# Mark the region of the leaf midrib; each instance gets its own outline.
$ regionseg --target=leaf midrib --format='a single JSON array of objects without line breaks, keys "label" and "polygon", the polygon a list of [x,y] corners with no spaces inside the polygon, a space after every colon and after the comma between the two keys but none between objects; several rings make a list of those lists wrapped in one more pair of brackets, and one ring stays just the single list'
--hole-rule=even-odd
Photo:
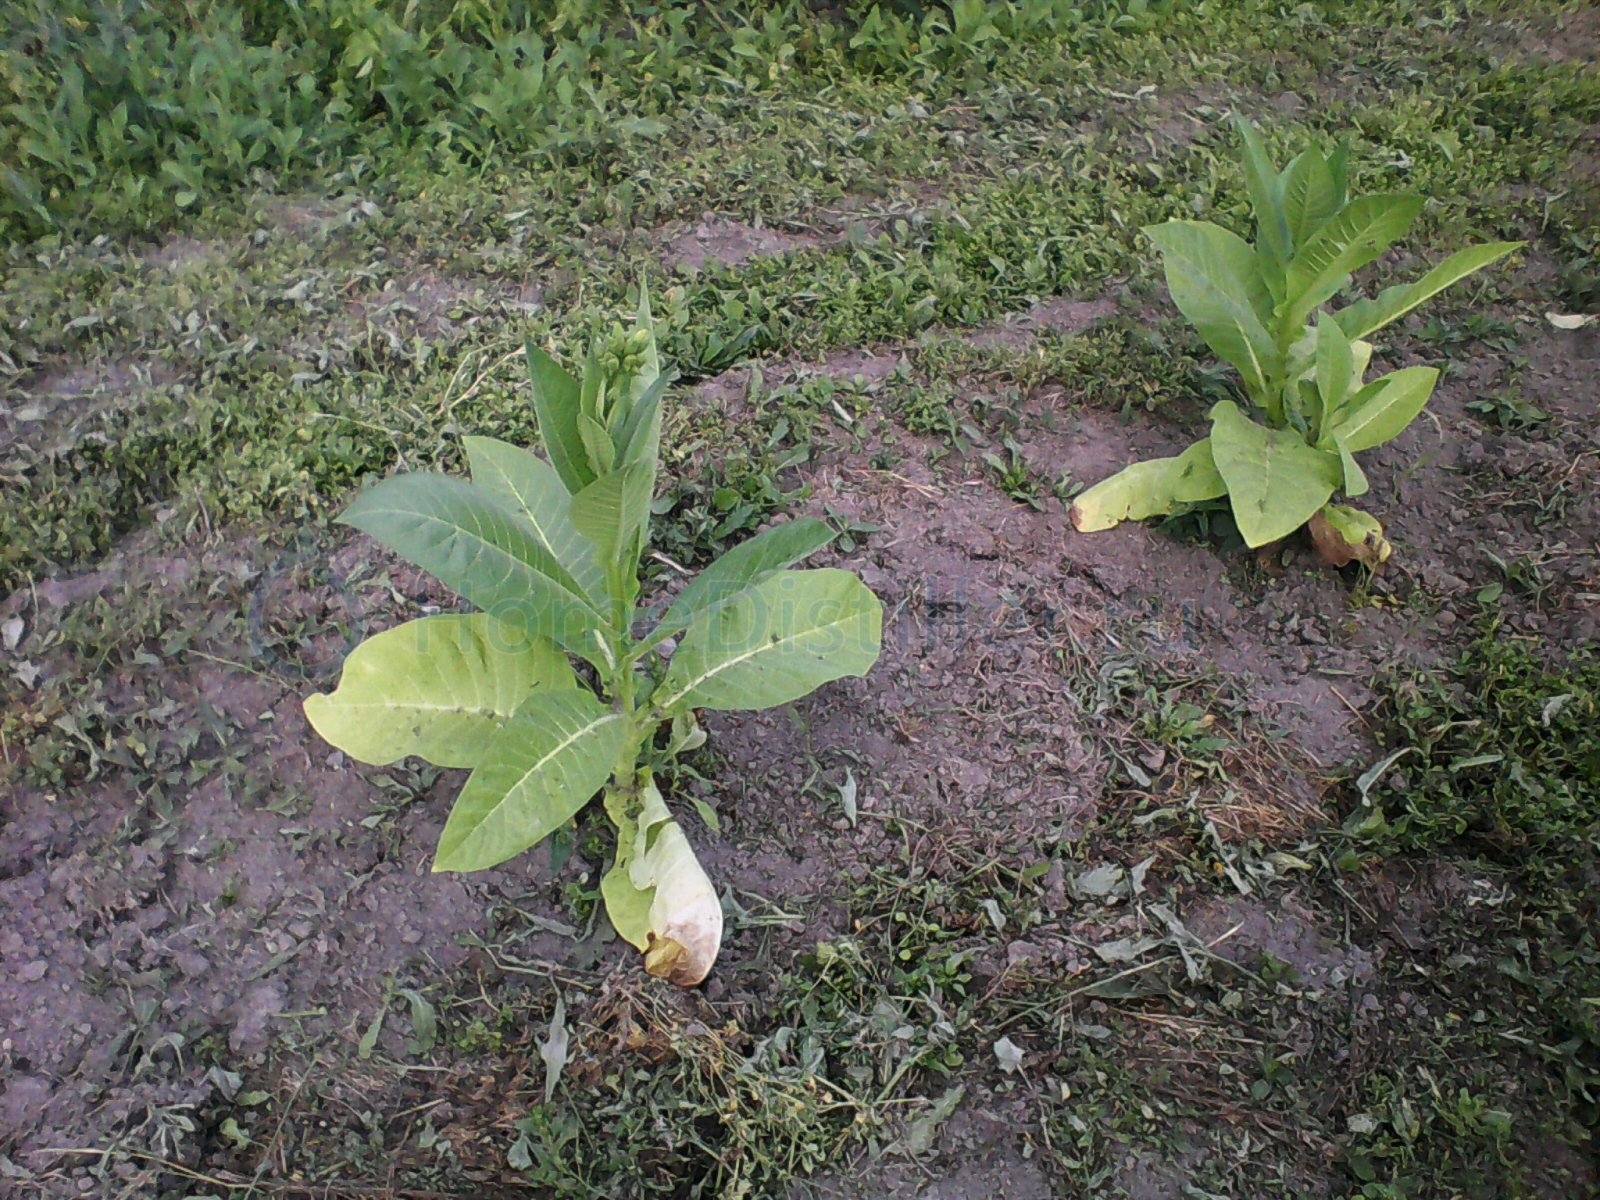
[{"label": "leaf midrib", "polygon": [[733,667],[758,655],[786,644],[796,642],[802,637],[842,626],[862,615],[862,610],[856,609],[839,620],[810,627],[781,638],[763,643],[744,653],[725,660],[688,683],[669,698],[661,703],[660,707],[669,708],[706,681]]}]

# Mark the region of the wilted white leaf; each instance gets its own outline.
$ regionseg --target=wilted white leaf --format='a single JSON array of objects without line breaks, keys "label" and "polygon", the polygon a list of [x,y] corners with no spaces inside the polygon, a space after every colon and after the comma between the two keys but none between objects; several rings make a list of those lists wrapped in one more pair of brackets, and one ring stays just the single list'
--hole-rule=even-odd
[{"label": "wilted white leaf", "polygon": [[1020,1069],[1024,1056],[1024,1051],[1007,1037],[1003,1036],[993,1044],[993,1051],[1000,1067],[1005,1073],[1010,1074],[1014,1073]]},{"label": "wilted white leaf", "polygon": [[1574,331],[1596,322],[1600,318],[1593,314],[1562,314],[1551,311],[1545,313],[1546,320],[1554,328],[1565,331]]},{"label": "wilted white leaf", "polygon": [[545,1089],[545,1105],[551,1102],[561,1073],[568,1061],[569,1033],[565,1025],[564,1000],[558,995],[555,1009],[547,1038],[539,1044],[539,1053],[546,1066]]},{"label": "wilted white leaf", "polygon": [[14,616],[0,625],[0,641],[7,651],[15,650],[19,644],[25,629],[24,620],[19,616]]},{"label": "wilted white leaf", "polygon": [[1080,897],[1104,897],[1111,894],[1124,880],[1126,873],[1119,864],[1106,864],[1091,870],[1073,880],[1073,889]]}]

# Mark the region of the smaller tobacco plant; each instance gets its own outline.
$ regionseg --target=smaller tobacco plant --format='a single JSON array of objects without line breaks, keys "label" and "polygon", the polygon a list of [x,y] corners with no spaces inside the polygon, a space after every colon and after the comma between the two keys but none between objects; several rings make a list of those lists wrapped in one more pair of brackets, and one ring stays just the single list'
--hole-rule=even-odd
[{"label": "smaller tobacco plant", "polygon": [[1173,220],[1144,230],[1161,251],[1172,300],[1216,354],[1239,372],[1247,408],[1225,399],[1210,409],[1211,433],[1177,456],[1137,463],[1081,493],[1070,511],[1076,529],[1087,532],[1169,513],[1181,506],[1227,496],[1239,531],[1251,548],[1279,540],[1308,523],[1323,560],[1339,566],[1358,560],[1376,567],[1391,553],[1378,520],[1352,506],[1330,503],[1336,491],[1359,498],[1370,486],[1355,455],[1393,440],[1422,412],[1438,380],[1437,369],[1414,366],[1366,380],[1374,348],[1368,338],[1449,286],[1500,259],[1522,243],[1492,243],[1460,250],[1410,284],[1396,285],[1330,312],[1323,307],[1346,287],[1354,272],[1374,261],[1406,232],[1423,209],[1422,197],[1400,192],[1349,198],[1346,144],[1329,155],[1308,148],[1278,172],[1253,126],[1240,120],[1244,166],[1255,223],[1254,244],[1209,221]]},{"label": "smaller tobacco plant", "polygon": [[359,761],[381,766],[412,754],[443,767],[472,768],[439,839],[434,871],[487,869],[529,849],[569,823],[598,793],[617,832],[616,856],[600,887],[609,917],[620,935],[644,952],[647,972],[689,987],[705,978],[721,946],[722,910],[715,891],[653,777],[675,754],[704,742],[695,710],[755,710],[787,703],[836,678],[867,673],[881,649],[882,604],[855,575],[837,569],[787,569],[834,540],[828,524],[807,518],[775,526],[727,552],[679,592],[640,637],[640,576],[658,470],[663,396],[671,378],[661,368],[647,302],[641,297],[637,326],[595,341],[577,380],[531,342],[526,352],[544,457],[491,437],[465,437],[471,482],[427,472],[396,475],[363,492],[340,518],[424,569],[483,611],[423,617],[374,636],[350,653],[336,691],[307,698],[305,713],[318,734]]}]

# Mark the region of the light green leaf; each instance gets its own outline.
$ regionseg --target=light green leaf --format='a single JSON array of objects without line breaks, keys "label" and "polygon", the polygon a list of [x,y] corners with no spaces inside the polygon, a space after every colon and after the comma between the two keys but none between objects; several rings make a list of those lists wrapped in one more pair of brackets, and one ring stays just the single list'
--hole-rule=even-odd
[{"label": "light green leaf", "polygon": [[593,480],[593,473],[589,468],[577,424],[579,412],[579,383],[545,351],[528,341],[524,346],[540,437],[549,458],[567,490],[574,493]]},{"label": "light green leaf", "polygon": [[1368,341],[1356,339],[1350,342],[1352,353],[1352,363],[1351,378],[1346,391],[1346,400],[1365,386],[1364,380],[1374,352],[1374,345]]},{"label": "light green leaf", "polygon": [[1341,464],[1343,492],[1349,497],[1355,498],[1365,494],[1371,487],[1362,469],[1343,439],[1336,437],[1334,440]]},{"label": "light green leaf", "polygon": [[582,656],[594,653],[588,632],[603,625],[574,580],[540,543],[525,522],[505,509],[491,494],[463,481],[429,473],[412,473],[389,478],[360,494],[340,518],[440,579],[442,583],[492,615]]},{"label": "light green leaf", "polygon": [[668,710],[678,707],[736,710],[764,709],[789,702],[836,678],[865,674],[877,659],[881,645],[882,603],[853,573],[832,569],[778,572],[713,612],[703,613],[687,631],[660,689],[659,707]]},{"label": "light green leaf", "polygon": [[1324,315],[1318,323],[1316,337],[1315,373],[1318,404],[1312,426],[1319,434],[1327,429],[1330,419],[1338,412],[1348,393],[1355,364],[1354,352],[1349,340],[1333,320]]},{"label": "light green leaf", "polygon": [[646,464],[637,463],[603,476],[572,498],[571,518],[574,525],[594,546],[603,562],[619,562],[631,567],[639,549],[639,539],[649,517],[652,475]]},{"label": "light green leaf", "polygon": [[1079,494],[1071,507],[1070,518],[1079,533],[1106,530],[1126,520],[1140,520],[1169,514],[1178,503],[1194,503],[1224,495],[1227,487],[1213,462],[1209,439],[1202,439],[1179,455],[1137,462]]},{"label": "light green leaf", "polygon": [[1280,298],[1284,285],[1284,272],[1293,247],[1288,221],[1284,206],[1283,180],[1272,163],[1260,135],[1242,115],[1237,122],[1244,148],[1243,162],[1247,186],[1257,224],[1257,244],[1263,263],[1263,275],[1269,291]]},{"label": "light green leaf", "polygon": [[1177,457],[1163,457],[1133,464],[1080,493],[1071,506],[1070,519],[1078,532],[1096,532],[1112,528],[1126,520],[1140,520],[1168,514],[1176,503],[1174,488]]},{"label": "light green leaf", "polygon": [[1450,256],[1413,283],[1386,288],[1375,298],[1358,301],[1338,311],[1334,317],[1350,339],[1362,338],[1404,316],[1452,284],[1499,260],[1524,244],[1520,242],[1501,242],[1467,248]]},{"label": "light green leaf", "polygon": [[605,426],[586,412],[579,412],[577,420],[579,434],[584,446],[588,468],[595,478],[611,473],[616,466],[615,446]]},{"label": "light green leaf", "polygon": [[1227,485],[1235,521],[1248,546],[1258,547],[1293,533],[1325,504],[1342,479],[1338,456],[1307,446],[1296,433],[1286,430],[1269,430],[1251,420],[1231,401],[1222,401],[1212,409],[1211,448],[1216,465]]},{"label": "light green leaf", "polygon": [[1266,326],[1274,304],[1250,246],[1231,232],[1209,222],[1173,221],[1144,229],[1162,252],[1167,283],[1174,302],[1218,355],[1239,370],[1251,395],[1263,394],[1266,380],[1276,373],[1276,348]]},{"label": "light green leaf", "polygon": [[670,376],[661,375],[634,399],[628,418],[614,437],[619,462],[626,465],[636,462],[654,462],[657,455],[662,414],[663,395],[671,382]]},{"label": "light green leaf", "polygon": [[790,566],[830,544],[835,539],[834,531],[824,522],[810,517],[788,522],[763,531],[730,550],[700,573],[678,596],[650,636],[649,643],[654,644],[686,628],[702,613],[713,611],[774,571]]},{"label": "light green leaf", "polygon": [[601,892],[612,926],[621,938],[641,951],[649,948],[650,910],[654,895],[654,888],[641,889],[633,883],[628,866],[620,859],[608,870],[601,880]]},{"label": "light green leaf", "polygon": [[475,484],[497,495],[528,521],[540,543],[565,569],[590,598],[597,600],[605,596],[604,571],[589,542],[578,532],[568,513],[573,500],[559,474],[551,465],[525,449],[494,438],[471,436],[462,438]]},{"label": "light green leaf", "polygon": [[459,796],[442,833],[433,867],[434,871],[463,871],[490,868],[532,847],[571,819],[606,781],[629,737],[629,720],[581,689],[534,693],[502,727],[491,742],[485,761],[472,773]]},{"label": "light green leaf", "polygon": [[1196,442],[1174,460],[1172,486],[1173,498],[1180,503],[1195,503],[1220,497],[1227,493],[1227,485],[1216,466],[1209,437]]},{"label": "light green leaf", "polygon": [[1289,266],[1286,304],[1291,324],[1297,322],[1338,292],[1354,272],[1377,258],[1407,230],[1421,212],[1423,202],[1419,196],[1395,193],[1360,197],[1347,206],[1296,253]]},{"label": "light green leaf", "polygon": [[637,401],[655,384],[662,370],[647,289],[641,281],[639,301],[636,316],[636,326],[648,330],[649,334],[642,356],[643,363],[633,382],[633,398]]},{"label": "light green leaf", "polygon": [[382,766],[413,754],[441,767],[473,767],[482,762],[492,735],[535,690],[573,689],[576,680],[565,656],[550,643],[483,614],[451,615],[418,619],[370,637],[348,656],[336,691],[307,697],[304,708],[308,721],[324,739],[361,762]]},{"label": "light green leaf", "polygon": [[1352,453],[1363,451],[1383,444],[1398,436],[1422,412],[1436,385],[1439,373],[1435,368],[1413,367],[1395,371],[1374,381],[1352,397],[1329,432]]},{"label": "light green leaf", "polygon": [[1327,161],[1318,150],[1312,149],[1300,154],[1291,162],[1283,176],[1283,199],[1284,211],[1292,246],[1296,248],[1306,245],[1322,226],[1338,212],[1340,205],[1333,176]]},{"label": "light green leaf", "polygon": [[1335,211],[1344,207],[1348,199],[1348,173],[1349,141],[1347,137],[1341,139],[1334,151],[1328,158],[1328,165],[1334,189]]}]

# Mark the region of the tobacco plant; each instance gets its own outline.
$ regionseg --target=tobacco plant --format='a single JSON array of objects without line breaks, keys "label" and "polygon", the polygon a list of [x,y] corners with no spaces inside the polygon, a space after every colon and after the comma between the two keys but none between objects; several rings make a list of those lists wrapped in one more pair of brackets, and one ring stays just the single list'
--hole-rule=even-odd
[{"label": "tobacco plant", "polygon": [[1349,199],[1345,144],[1328,156],[1313,148],[1300,153],[1281,173],[1274,167],[1256,130],[1241,120],[1244,168],[1256,226],[1253,244],[1212,222],[1176,220],[1144,229],[1161,252],[1172,300],[1218,356],[1238,370],[1247,407],[1225,399],[1210,409],[1210,434],[1177,456],[1136,463],[1080,494],[1070,513],[1076,529],[1087,532],[1172,512],[1180,506],[1227,496],[1238,528],[1248,546],[1257,547],[1285,537],[1308,523],[1323,559],[1339,566],[1358,559],[1376,567],[1391,550],[1376,519],[1348,505],[1330,503],[1336,491],[1355,499],[1368,491],[1368,482],[1355,456],[1395,438],[1422,412],[1437,382],[1438,370],[1414,366],[1366,380],[1374,348],[1368,338],[1447,287],[1515,250],[1520,243],[1491,243],[1459,251],[1411,283],[1394,286],[1330,312],[1323,307],[1346,287],[1354,272],[1376,260],[1409,229],[1424,205],[1419,195],[1391,192]]},{"label": "tobacco plant", "polygon": [[640,576],[658,470],[663,395],[671,379],[661,369],[647,303],[641,299],[637,326],[595,341],[577,379],[531,342],[526,352],[540,439],[548,459],[491,437],[464,438],[471,482],[428,472],[396,475],[362,493],[340,518],[427,571],[482,611],[423,617],[372,637],[350,653],[336,691],[308,698],[304,711],[318,734],[359,761],[380,766],[412,754],[440,766],[471,769],[439,839],[434,871],[476,871],[508,860],[566,826],[599,792],[618,837],[615,858],[600,887],[615,930],[644,953],[647,971],[686,986],[703,980],[717,955],[723,926],[719,899],[654,779],[674,754],[703,742],[695,710],[755,710],[787,703],[836,678],[866,673],[880,653],[882,610],[877,597],[849,571],[786,569],[832,541],[830,526],[808,518],[775,526],[728,552],[677,593],[641,637]]}]

